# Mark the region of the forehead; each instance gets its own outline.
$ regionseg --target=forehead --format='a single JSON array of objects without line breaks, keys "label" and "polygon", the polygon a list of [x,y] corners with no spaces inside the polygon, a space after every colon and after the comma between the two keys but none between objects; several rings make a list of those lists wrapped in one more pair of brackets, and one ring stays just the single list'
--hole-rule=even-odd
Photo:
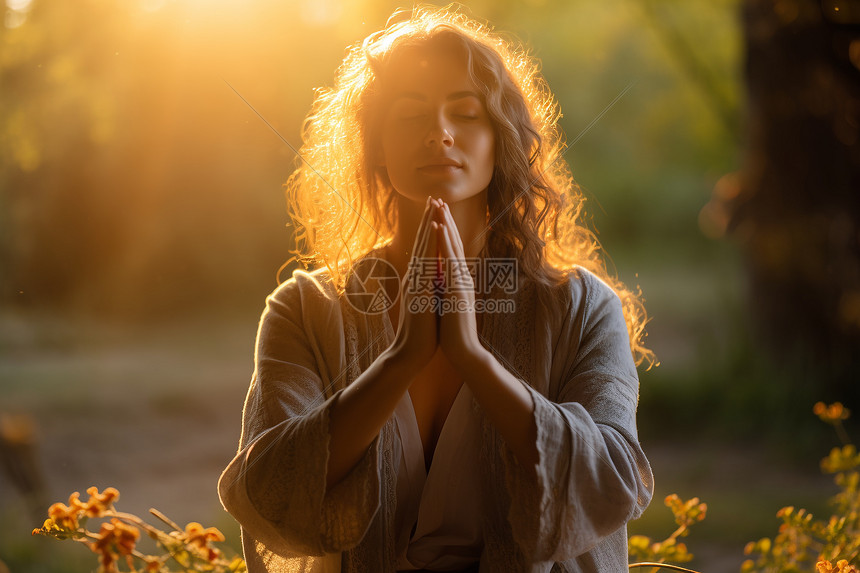
[{"label": "forehead", "polygon": [[445,97],[458,92],[479,92],[469,73],[467,53],[464,47],[450,42],[434,42],[434,44],[403,47],[393,54],[386,71],[385,80],[382,85],[383,91],[389,100],[405,97],[431,98],[435,96]]}]

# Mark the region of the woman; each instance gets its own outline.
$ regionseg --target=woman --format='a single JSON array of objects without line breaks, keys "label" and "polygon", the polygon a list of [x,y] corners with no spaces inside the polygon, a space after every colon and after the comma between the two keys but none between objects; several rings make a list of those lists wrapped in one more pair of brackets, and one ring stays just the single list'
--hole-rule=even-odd
[{"label": "woman", "polygon": [[240,522],[249,571],[626,571],[626,523],[642,513],[653,493],[652,474],[636,435],[637,363],[654,358],[641,344],[645,315],[639,298],[606,274],[594,236],[577,223],[582,201],[560,155],[556,107],[531,58],[465,16],[436,8],[413,11],[351,49],[338,72],[335,88],[319,92],[304,130],[304,161],[286,185],[304,260],[321,264],[313,273],[299,270],[268,297],[257,337],[254,372],[245,406],[240,451],[222,475],[218,488],[225,508]]}]

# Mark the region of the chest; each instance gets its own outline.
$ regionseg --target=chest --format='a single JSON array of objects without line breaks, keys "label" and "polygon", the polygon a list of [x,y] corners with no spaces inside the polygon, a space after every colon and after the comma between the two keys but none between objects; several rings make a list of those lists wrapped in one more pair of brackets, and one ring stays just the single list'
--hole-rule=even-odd
[{"label": "chest", "polygon": [[441,349],[437,349],[431,361],[415,376],[409,389],[416,420],[424,451],[425,467],[428,471],[442,429],[463,382],[460,375],[447,359]]}]

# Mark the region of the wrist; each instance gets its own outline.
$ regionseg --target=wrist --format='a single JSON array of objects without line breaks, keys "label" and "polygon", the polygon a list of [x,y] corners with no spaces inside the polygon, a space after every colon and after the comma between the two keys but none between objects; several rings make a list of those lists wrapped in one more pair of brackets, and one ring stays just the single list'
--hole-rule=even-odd
[{"label": "wrist", "polygon": [[411,353],[399,346],[393,345],[382,352],[377,360],[382,360],[382,366],[387,370],[391,370],[400,375],[406,375],[422,368],[429,361],[415,356]]},{"label": "wrist", "polygon": [[455,365],[468,379],[473,379],[480,374],[490,368],[495,358],[486,348],[479,344],[478,347],[464,352],[456,358]]}]

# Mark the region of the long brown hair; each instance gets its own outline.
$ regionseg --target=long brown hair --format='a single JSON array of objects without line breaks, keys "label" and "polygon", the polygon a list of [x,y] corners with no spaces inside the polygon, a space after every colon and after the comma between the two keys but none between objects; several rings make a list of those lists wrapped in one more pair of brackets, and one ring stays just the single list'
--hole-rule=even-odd
[{"label": "long brown hair", "polygon": [[481,91],[494,128],[496,157],[493,176],[488,188],[488,227],[485,256],[518,258],[518,269],[528,278],[548,286],[557,285],[578,265],[594,273],[615,291],[621,300],[636,364],[655,364],[655,354],[644,346],[646,313],[639,291],[635,293],[607,271],[596,235],[582,222],[584,198],[563,157],[565,146],[557,123],[560,116],[557,102],[539,72],[538,62],[520,45],[493,32],[486,26],[449,7],[422,7],[395,13],[384,28],[351,47],[336,73],[334,87],[318,89],[312,108],[303,126],[302,160],[285,185],[288,208],[296,231],[296,259],[307,265],[325,265],[340,293],[353,260],[392,239],[396,223],[395,193],[375,159],[378,152],[378,129],[383,112],[380,84],[392,55],[402,48],[443,40],[457,42],[464,48],[470,75]]}]

